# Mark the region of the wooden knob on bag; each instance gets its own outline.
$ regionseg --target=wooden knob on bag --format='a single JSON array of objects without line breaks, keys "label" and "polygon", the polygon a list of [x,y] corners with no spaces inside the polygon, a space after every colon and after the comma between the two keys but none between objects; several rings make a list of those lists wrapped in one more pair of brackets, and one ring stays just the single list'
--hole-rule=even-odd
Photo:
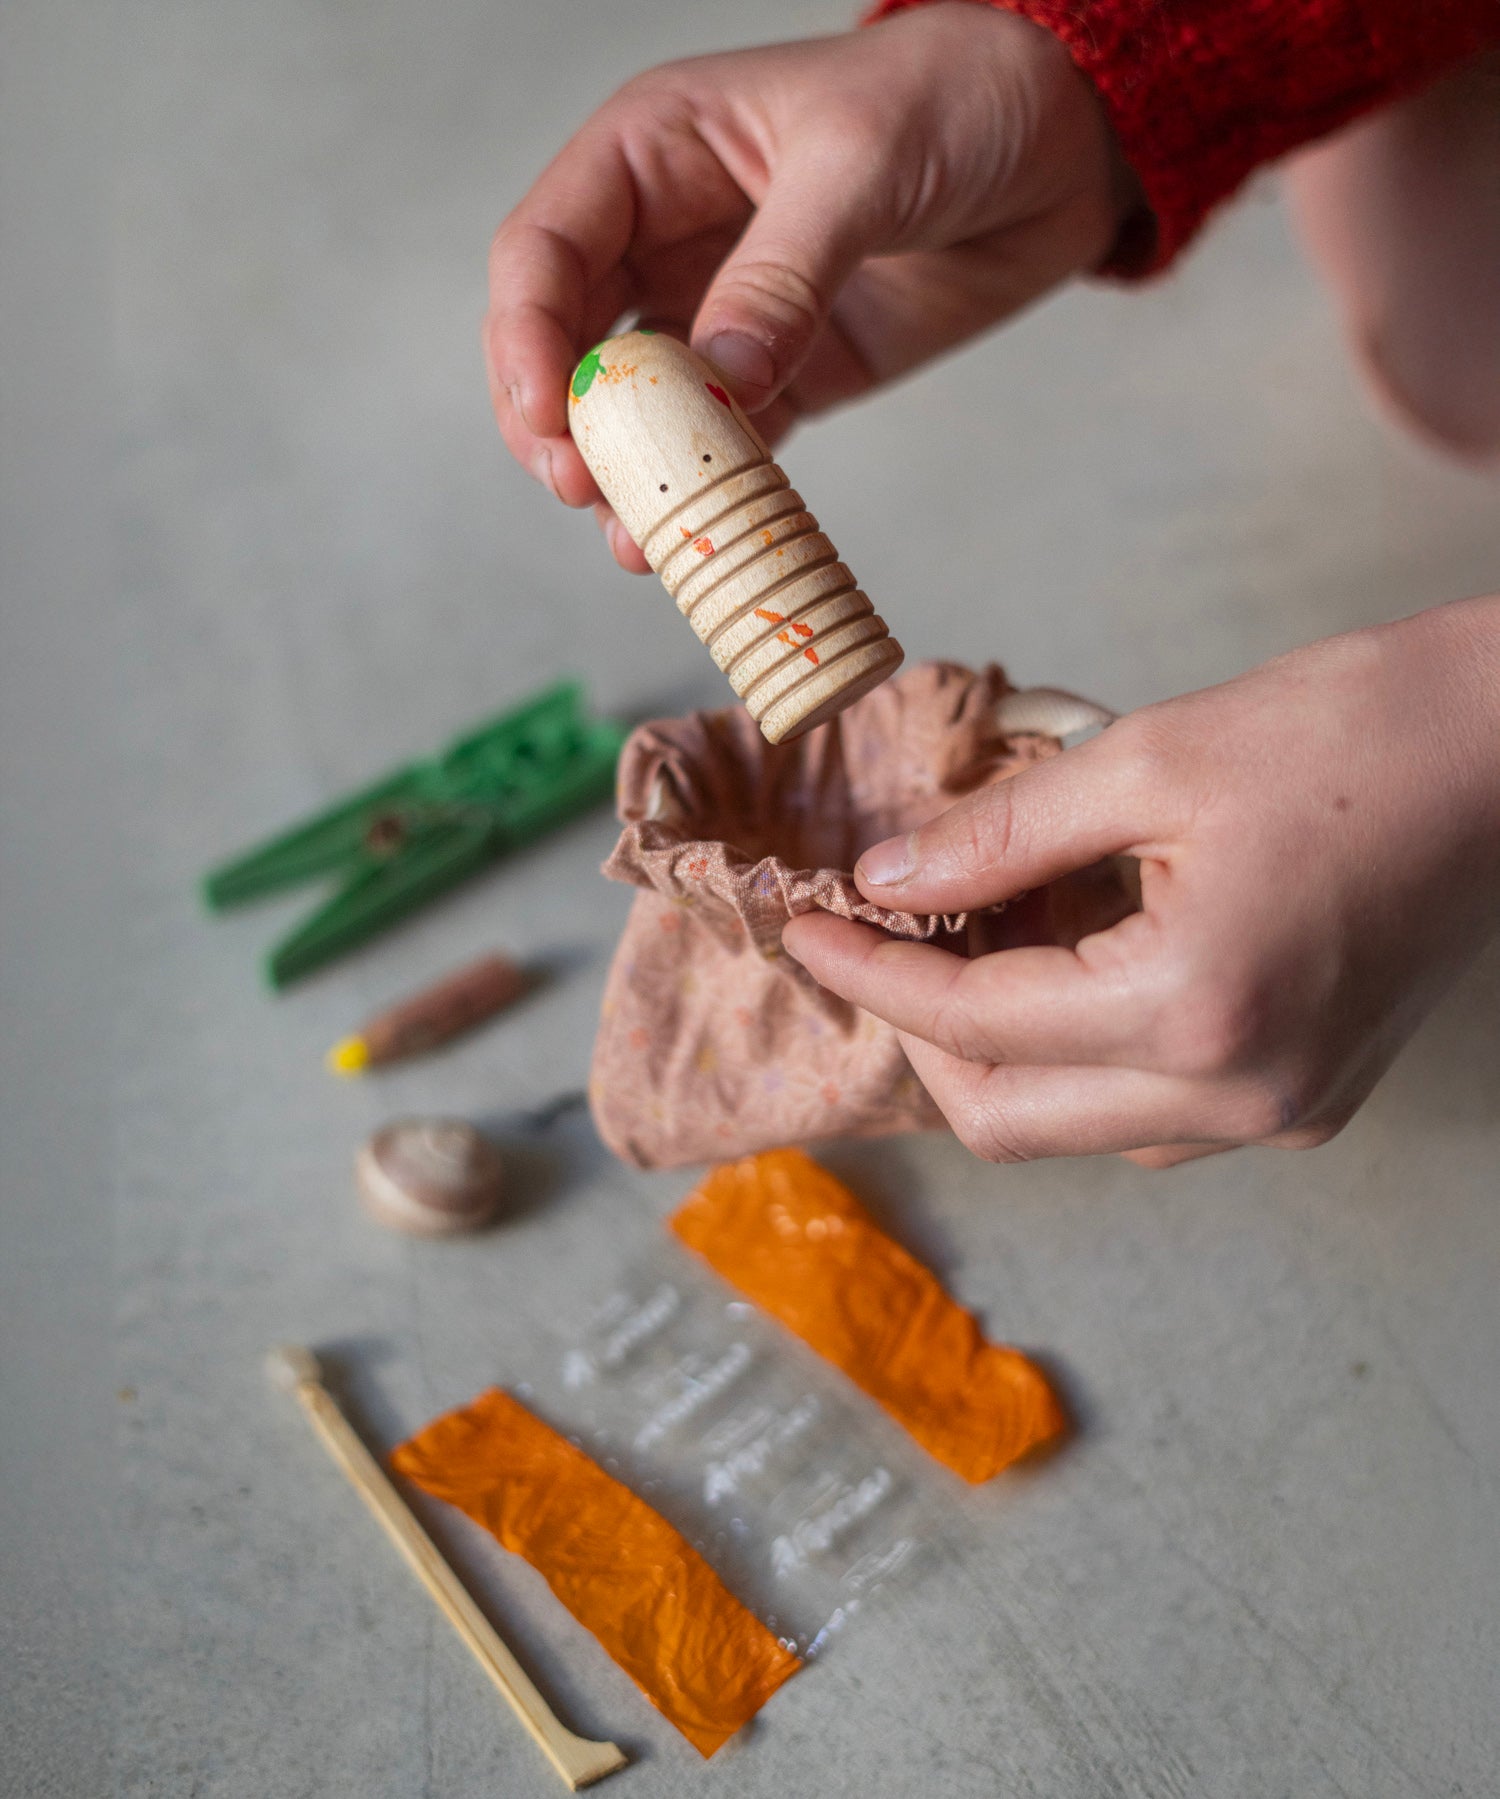
[{"label": "wooden knob on bag", "polygon": [[786,742],[830,718],[895,672],[904,654],[716,371],[676,339],[643,329],[606,340],[585,356],[571,379],[570,432],[599,487],[770,742]]}]

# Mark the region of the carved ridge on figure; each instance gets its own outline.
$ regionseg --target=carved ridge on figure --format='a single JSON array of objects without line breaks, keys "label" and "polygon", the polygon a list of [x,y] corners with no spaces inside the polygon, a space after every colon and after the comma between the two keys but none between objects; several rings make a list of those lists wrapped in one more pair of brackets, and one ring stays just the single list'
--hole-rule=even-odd
[{"label": "carved ridge on figure", "polygon": [[[758,573],[774,572],[774,581],[756,585],[756,592],[762,592],[817,564],[837,559],[837,550],[813,523],[797,527],[789,536],[770,545],[756,544],[754,529],[735,541],[747,546],[747,552],[729,562],[719,561],[713,566],[694,570],[680,583],[674,598],[689,621],[697,608],[732,582],[756,582]],[[784,561],[788,550],[794,554],[793,569],[759,571],[759,563]],[[795,514],[787,516],[794,519],[811,515]],[[694,583],[691,576],[699,574],[703,577]]]},{"label": "carved ridge on figure", "polygon": [[[753,598],[726,619],[702,640],[717,658],[717,648],[726,633],[746,618],[766,608],[783,613],[789,603],[792,611],[786,616],[800,616],[816,605],[845,593],[857,591],[854,579],[829,546],[829,555],[802,566],[783,579],[758,590]],[[787,597],[795,588],[805,582],[818,590],[789,602]],[[732,664],[719,663],[725,675],[731,673]],[[832,586],[815,578],[826,575],[833,581]],[[743,652],[737,650],[733,659],[738,660]]]},{"label": "carved ridge on figure", "polygon": [[[651,547],[656,539],[673,527],[680,529],[679,521],[695,505],[710,494],[717,494],[747,476],[773,477],[743,494],[738,495],[698,522],[692,530],[692,535],[699,535],[739,509],[773,493],[788,493],[793,491],[783,471],[775,463],[764,461],[727,471],[680,503],[654,526],[642,548],[653,568],[658,573],[680,546],[682,540],[678,536],[658,560]],[[798,495],[797,506],[803,505]]]},{"label": "carved ridge on figure", "polygon": [[[784,493],[796,502],[769,516],[758,516],[742,525],[736,516],[738,510],[723,514],[702,528],[703,532],[715,536],[717,557],[727,556],[758,536],[765,550],[817,531],[817,524],[793,490],[787,489]],[[679,577],[667,574],[677,553],[673,552],[656,571],[682,608],[681,593],[694,573],[700,572],[701,565],[684,558],[684,573]],[[803,518],[811,522],[783,538],[772,527],[785,527],[792,521]],[[725,535],[725,520],[735,520],[730,527],[734,535]]]},{"label": "carved ridge on figure", "polygon": [[569,417],[574,440],[606,499],[771,742],[786,741],[831,717],[897,669],[903,653],[808,508],[732,396],[724,375],[672,338],[640,329],[600,343],[581,361],[571,383]]}]

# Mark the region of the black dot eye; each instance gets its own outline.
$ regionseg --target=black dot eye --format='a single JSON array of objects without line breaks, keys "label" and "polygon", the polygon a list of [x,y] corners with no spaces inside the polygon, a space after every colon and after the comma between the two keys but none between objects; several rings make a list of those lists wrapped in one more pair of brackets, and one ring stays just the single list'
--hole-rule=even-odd
[{"label": "black dot eye", "polygon": [[702,458],[703,462],[710,463],[712,460],[711,454],[705,453]]},{"label": "black dot eye", "polygon": [[662,483],[660,486],[659,491],[664,493],[668,491],[668,484]]}]

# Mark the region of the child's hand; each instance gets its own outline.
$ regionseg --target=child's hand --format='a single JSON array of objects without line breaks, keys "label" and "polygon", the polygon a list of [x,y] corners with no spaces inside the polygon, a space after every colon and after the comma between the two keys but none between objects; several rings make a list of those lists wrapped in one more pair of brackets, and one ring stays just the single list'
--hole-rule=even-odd
[{"label": "child's hand", "polygon": [[1500,922],[1500,598],[1459,604],[1299,650],[1231,683],[1131,714],[1090,743],[969,797],[922,830],[867,851],[856,874],[869,899],[913,912],[952,912],[997,902],[1119,851],[1141,858],[1143,910],[1076,947],[1005,950],[971,961],[821,913],[792,920],[783,941],[822,984],[898,1027],[914,1067],[966,1145],[996,1161],[1122,1150],[1153,1166],[1245,1142],[1301,1148],[1323,1143],[1348,1121],[1430,1005]]},{"label": "child's hand", "polygon": [[595,504],[621,564],[643,572],[647,564],[606,509],[567,432],[566,389],[575,361],[628,311],[685,337],[727,371],[741,400],[773,442],[795,420],[891,379],[992,325],[1109,252],[1134,192],[1093,91],[1049,33],[1008,13],[969,4],[927,8],[844,36],[667,64],[628,83],[571,140],[497,232],[490,259],[490,306],[484,336],[493,402],[505,442],[519,461],[570,506]]}]

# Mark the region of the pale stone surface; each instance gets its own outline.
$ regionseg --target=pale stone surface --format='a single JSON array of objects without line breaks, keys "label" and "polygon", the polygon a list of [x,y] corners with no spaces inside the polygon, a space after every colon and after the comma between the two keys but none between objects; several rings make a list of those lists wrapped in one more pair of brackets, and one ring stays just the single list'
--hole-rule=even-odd
[{"label": "pale stone surface", "polygon": [[[22,0],[4,19],[4,406],[4,1160],[3,1792],[250,1799],[549,1795],[560,1789],[260,1369],[269,1343],[313,1341],[342,1367],[369,1433],[383,1443],[520,1366],[571,1283],[602,1289],[684,1186],[612,1166],[575,1116],[509,1227],[474,1241],[414,1243],[371,1226],[351,1193],[350,1153],[375,1123],[403,1112],[495,1116],[582,1082],[608,948],[629,902],[594,873],[613,836],[602,813],[274,1003],[256,987],[255,955],[307,900],[206,923],[192,887],[212,859],[568,669],[622,711],[722,702],[722,682],[655,583],[615,573],[593,532],[507,465],[491,427],[475,342],[489,229],[568,128],[636,62],[840,22],[839,8],[551,4],[101,6],[83,23]],[[942,1567],[778,1696],[755,1731],[705,1769],[523,1569],[463,1548],[461,1560],[565,1718],[640,1758],[610,1789],[638,1793],[1323,1797],[1484,1794],[1500,1757],[1493,1670],[1500,1661],[1500,1207],[1500,959],[1492,953],[1426,1028],[1354,1127],[1316,1156],[1245,1155],[1153,1176],[1113,1161],[989,1169],[944,1140],[844,1153],[839,1164],[997,1333],[1055,1356],[1083,1425],[1066,1455],[978,1496],[931,1484],[983,1548]],[[986,659],[1125,707],[1222,677],[1295,642],[1497,583],[1496,488],[1439,465],[1367,420],[1277,208],[1258,193],[1150,295],[1078,291],[883,401],[794,440],[784,460],[910,655]],[[552,990],[447,1054],[353,1084],[324,1076],[322,1051],[381,1003],[489,945],[572,961]]]}]

